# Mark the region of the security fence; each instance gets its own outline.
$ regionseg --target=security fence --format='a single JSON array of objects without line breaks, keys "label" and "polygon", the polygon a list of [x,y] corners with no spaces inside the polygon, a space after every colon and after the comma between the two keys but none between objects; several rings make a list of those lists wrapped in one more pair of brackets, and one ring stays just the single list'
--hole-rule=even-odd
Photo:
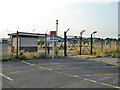
[{"label": "security fence", "polygon": [[[117,50],[118,52],[120,48],[119,45],[119,41],[116,39],[108,38],[104,39],[95,37],[85,37],[70,35],[66,35],[66,33],[64,33],[64,38],[58,36],[57,38],[56,35],[54,39],[55,46],[54,44],[55,49],[54,47],[54,53],[55,57],[60,56],[68,56],[85,55],[95,55],[99,56],[112,55],[113,53],[117,53]],[[37,50],[33,52],[39,52],[45,55],[46,56],[52,57],[50,56],[52,56],[53,42],[53,38],[48,34],[38,34],[24,33],[20,33],[19,31],[18,36],[18,37],[13,39],[13,40],[10,41],[15,42],[13,44],[16,42],[15,46],[17,47],[15,49],[21,48],[18,46],[21,46],[22,48],[23,44],[30,46],[29,45],[32,41],[32,46],[35,45],[37,48]],[[14,50],[13,54],[14,53],[18,53],[16,52],[18,51],[19,54],[20,51],[19,50]],[[31,51],[27,51],[27,52],[31,52],[33,48],[26,47],[24,48],[29,48]],[[17,43],[18,41],[21,42],[21,45],[16,45],[20,43]],[[26,35],[27,35],[29,34],[29,38],[28,36],[24,36],[23,38],[23,34]],[[37,41],[34,41],[34,38],[36,38],[35,40],[39,39],[37,43]],[[19,36],[22,34],[22,37]],[[28,41],[29,39],[29,43],[27,43]],[[33,42],[33,41],[35,42],[34,44]],[[16,39],[19,38],[18,40]],[[31,38],[30,36],[31,34]],[[12,49],[11,50],[12,52]]]}]

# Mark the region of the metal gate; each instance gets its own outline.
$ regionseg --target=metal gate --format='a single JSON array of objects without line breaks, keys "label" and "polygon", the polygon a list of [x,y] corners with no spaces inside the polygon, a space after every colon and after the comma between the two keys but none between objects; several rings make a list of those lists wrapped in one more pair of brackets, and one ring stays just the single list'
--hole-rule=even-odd
[{"label": "metal gate", "polygon": [[[84,38],[83,38],[82,42],[80,38],[82,37],[79,36],[72,36],[68,35],[67,38],[67,44],[66,42],[67,46],[67,55],[70,56],[81,55],[90,54],[90,42],[89,44],[88,39]],[[81,53],[80,54],[80,52],[81,52]]]}]

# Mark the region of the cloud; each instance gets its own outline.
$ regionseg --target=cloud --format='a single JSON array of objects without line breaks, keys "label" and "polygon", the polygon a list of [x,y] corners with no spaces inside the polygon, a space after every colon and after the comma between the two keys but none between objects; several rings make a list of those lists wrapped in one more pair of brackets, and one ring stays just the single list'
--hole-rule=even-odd
[{"label": "cloud", "polygon": [[109,2],[107,3],[112,2],[119,2],[119,0],[70,0],[68,1],[75,2],[86,2],[99,3],[104,3],[107,2],[105,3]]},{"label": "cloud", "polygon": [[73,14],[77,14],[81,15],[85,13],[81,11],[75,11],[77,12],[72,12]]},{"label": "cloud", "polygon": [[98,3],[100,4],[105,3],[103,4],[108,3],[115,2],[119,2],[119,0],[56,0],[53,2],[57,2],[65,5],[67,4],[80,3]]}]

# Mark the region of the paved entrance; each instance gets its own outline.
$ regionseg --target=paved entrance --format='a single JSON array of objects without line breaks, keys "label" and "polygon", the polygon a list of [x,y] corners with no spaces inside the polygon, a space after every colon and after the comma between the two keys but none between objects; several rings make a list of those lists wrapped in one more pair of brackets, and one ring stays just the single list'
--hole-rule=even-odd
[{"label": "paved entrance", "polygon": [[5,62],[3,63],[3,67],[2,78],[3,76],[2,82],[3,88],[120,88],[120,85],[118,85],[118,67],[113,65],[104,65],[104,63],[100,62],[91,61],[78,59],[72,58],[60,58],[58,59],[53,59],[55,60],[49,59],[43,59],[36,61],[32,60],[30,61],[12,62]]}]

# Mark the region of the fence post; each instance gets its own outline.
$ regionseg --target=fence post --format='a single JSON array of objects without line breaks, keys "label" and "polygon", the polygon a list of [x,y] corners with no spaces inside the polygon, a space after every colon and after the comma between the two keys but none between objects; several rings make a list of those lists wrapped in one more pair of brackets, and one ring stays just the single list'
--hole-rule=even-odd
[{"label": "fence post", "polygon": [[47,47],[46,49],[47,46],[47,34],[45,32],[45,58],[46,56]]},{"label": "fence post", "polygon": [[64,33],[64,56],[67,56],[66,49],[67,49],[66,44],[66,40],[67,38],[65,30]]},{"label": "fence post", "polygon": [[92,53],[92,46],[93,42],[92,37],[92,33],[91,36],[91,55]]},{"label": "fence post", "polygon": [[80,51],[79,55],[81,55],[81,50],[82,52],[81,48],[82,50],[82,34],[80,37]]},{"label": "fence post", "polygon": [[16,39],[17,43],[16,42],[17,45],[17,53],[16,51],[17,55],[17,60],[18,58],[18,30],[17,32],[17,36],[16,34],[17,41]]},{"label": "fence post", "polygon": [[110,50],[111,52],[111,40],[109,40],[110,46],[109,44]]},{"label": "fence post", "polygon": [[102,37],[101,48],[102,53],[103,51],[103,39]]},{"label": "fence post", "polygon": [[48,56],[50,53],[49,42],[48,43]]},{"label": "fence post", "polygon": [[11,35],[11,53],[13,53],[13,37]]}]

